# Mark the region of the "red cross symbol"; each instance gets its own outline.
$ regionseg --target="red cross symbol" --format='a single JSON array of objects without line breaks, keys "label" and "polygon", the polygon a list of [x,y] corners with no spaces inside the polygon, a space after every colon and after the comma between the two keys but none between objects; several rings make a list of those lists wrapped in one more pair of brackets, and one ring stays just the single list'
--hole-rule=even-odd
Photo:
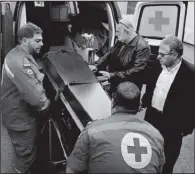
[{"label": "red cross symbol", "polygon": [[141,148],[140,143],[138,138],[133,138],[134,144],[134,146],[130,146],[126,147],[128,148],[128,153],[134,153],[135,155],[135,161],[137,162],[141,162],[141,154],[147,154],[147,148],[146,147],[142,147]]},{"label": "red cross symbol", "polygon": [[149,22],[147,23],[151,24],[154,24],[156,32],[157,31],[161,31],[162,29],[162,25],[169,25],[169,18],[163,18],[162,13],[162,11],[155,11],[155,17],[153,18],[149,18]]},{"label": "red cross symbol", "polygon": [[132,167],[132,168],[139,169],[146,167],[150,162],[152,157],[152,148],[147,138],[142,135],[143,134],[132,132],[128,132],[130,133],[126,133],[121,142],[121,153],[124,160],[126,164]]}]

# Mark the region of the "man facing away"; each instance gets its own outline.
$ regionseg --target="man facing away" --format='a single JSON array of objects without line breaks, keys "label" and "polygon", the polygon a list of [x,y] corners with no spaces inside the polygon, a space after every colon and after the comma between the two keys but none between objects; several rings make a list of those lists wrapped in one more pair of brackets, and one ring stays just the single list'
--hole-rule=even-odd
[{"label": "man facing away", "polygon": [[147,108],[145,118],[145,120],[149,122],[160,131],[164,138],[165,146],[164,145],[165,151],[166,162],[163,169],[163,174],[169,174],[173,172],[173,169],[179,155],[182,143],[182,137],[192,133],[195,126],[195,121],[193,105],[194,97],[193,93],[195,88],[193,81],[194,81],[194,71],[185,60],[182,59],[183,49],[183,45],[181,41],[177,37],[173,36],[168,36],[162,40],[160,44],[159,51],[158,59],[162,67],[159,67],[159,69],[152,73],[147,85],[146,92],[143,97],[142,102],[142,106]]},{"label": "man facing away", "polygon": [[165,161],[163,151],[163,138],[159,132],[152,125],[136,116],[139,106],[140,90],[136,85],[130,82],[124,82],[119,84],[113,99],[112,116],[101,120],[95,121],[87,125],[81,133],[70,156],[67,161],[67,166],[66,173],[77,173],[81,172],[96,173],[160,173],[163,165]]},{"label": "man facing away", "polygon": [[36,117],[39,114],[35,111],[45,112],[49,108],[50,102],[46,96],[45,91],[43,87],[43,81],[44,75],[39,71],[38,66],[33,57],[40,52],[42,45],[43,47],[42,36],[42,29],[32,23],[28,23],[21,27],[18,32],[18,38],[19,44],[9,52],[5,58],[3,66],[2,80],[1,85],[1,104],[2,120],[3,124],[7,129],[9,135],[11,139],[14,151],[16,155],[15,162],[15,169],[17,173],[29,173],[36,156],[36,146],[35,142],[36,138]]}]

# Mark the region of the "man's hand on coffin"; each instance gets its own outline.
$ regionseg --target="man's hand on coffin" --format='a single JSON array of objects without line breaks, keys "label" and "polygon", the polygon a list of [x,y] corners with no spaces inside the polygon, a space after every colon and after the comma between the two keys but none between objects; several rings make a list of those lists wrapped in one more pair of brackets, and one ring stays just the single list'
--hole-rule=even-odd
[{"label": "man's hand on coffin", "polygon": [[49,99],[48,102],[47,107],[43,108],[45,109],[40,110],[40,114],[43,116],[49,116],[50,112],[51,114],[52,108],[52,103]]},{"label": "man's hand on coffin", "polygon": [[110,77],[111,77],[109,72],[105,71],[99,71],[99,73],[108,79],[110,79]]},{"label": "man's hand on coffin", "polygon": [[97,71],[97,67],[94,65],[88,65],[91,70],[91,71],[96,72]]},{"label": "man's hand on coffin", "polygon": [[58,90],[54,98],[50,100],[49,101],[48,107],[42,111],[42,114],[46,116],[52,115],[56,115],[56,111],[57,111],[59,107],[58,105],[58,101],[60,97],[60,95],[64,89],[65,88],[65,84],[61,85],[61,86]]}]

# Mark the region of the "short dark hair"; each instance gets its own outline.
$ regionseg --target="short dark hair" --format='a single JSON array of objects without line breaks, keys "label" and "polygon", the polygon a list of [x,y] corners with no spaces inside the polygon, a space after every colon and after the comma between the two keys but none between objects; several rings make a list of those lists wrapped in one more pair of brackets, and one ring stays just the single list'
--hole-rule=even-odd
[{"label": "short dark hair", "polygon": [[162,41],[163,43],[169,45],[170,47],[170,52],[173,52],[178,53],[178,57],[181,57],[183,54],[183,44],[181,40],[177,37],[172,35],[168,35],[170,36],[166,36]]},{"label": "short dark hair", "polygon": [[116,105],[122,106],[129,110],[134,110],[139,108],[140,100],[140,91],[139,89],[134,83],[126,81],[127,82],[120,83],[117,87],[116,91],[114,95],[114,99],[116,103]]},{"label": "short dark hair", "polygon": [[42,32],[43,32],[41,28],[34,24],[30,22],[28,22],[28,23],[24,25],[20,28],[19,27],[18,34],[18,38],[19,44],[23,38],[31,38],[35,35],[33,34],[42,34]]}]

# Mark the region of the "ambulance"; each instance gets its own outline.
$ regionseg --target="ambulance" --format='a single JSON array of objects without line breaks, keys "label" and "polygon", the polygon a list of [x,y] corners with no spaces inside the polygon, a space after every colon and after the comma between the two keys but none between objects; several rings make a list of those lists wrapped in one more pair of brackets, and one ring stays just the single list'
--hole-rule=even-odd
[{"label": "ambulance", "polygon": [[[43,37],[44,47],[42,51],[42,55],[48,52],[51,46],[63,46],[63,38],[66,33],[65,30],[70,21],[69,16],[73,15],[85,14],[82,22],[89,24],[94,23],[93,27],[96,26],[94,31],[98,31],[100,26],[107,32],[107,39],[105,46],[110,48],[114,45],[116,40],[115,33],[117,24],[121,18],[121,12],[125,11],[122,15],[128,15],[132,20],[137,32],[146,39],[151,47],[152,55],[157,56],[160,42],[165,36],[171,34],[180,38],[184,44],[184,58],[194,65],[194,2],[170,1],[162,2],[158,1],[152,2],[134,2],[135,4],[129,7],[128,2],[98,1],[24,1],[10,2],[6,1],[0,3],[0,32],[1,36],[0,41],[0,53],[1,63],[3,63],[5,56],[17,43],[17,32],[20,27],[28,22],[34,23],[43,29]],[[54,164],[61,163],[65,164],[67,156],[70,154],[79,135],[82,130],[89,121],[105,118],[111,115],[111,101],[110,99],[84,60],[76,57],[69,59],[60,52],[59,56],[55,59],[49,57],[44,61],[46,76],[48,79],[48,90],[52,90],[49,94],[56,98],[56,93],[60,95],[59,100],[56,106],[56,113],[52,117],[60,119],[54,121],[54,125],[57,135],[51,138],[58,138],[62,151],[57,153],[58,148],[53,148],[53,141],[49,141],[49,147],[45,146],[43,149],[46,153],[50,161]],[[132,8],[133,13],[131,15],[127,14],[127,8]],[[60,158],[54,159],[55,154],[61,154]],[[126,3],[126,5],[121,6],[121,3]],[[91,19],[91,23],[87,21]],[[90,11],[90,13],[85,12]]]},{"label": "ambulance", "polygon": [[[122,2],[118,1],[112,2],[113,1],[107,2],[105,1],[106,6],[107,16],[109,28],[109,47],[113,46],[115,39],[115,27],[121,17],[121,12],[123,16],[127,15],[131,19],[138,33],[142,36],[147,39],[151,46],[153,54],[157,54],[159,43],[162,38],[170,34],[178,36],[183,41],[184,45],[184,53],[183,57],[188,61],[194,65],[194,2],[184,1],[151,1],[147,2],[127,1]],[[24,1],[12,2],[5,1],[0,3],[0,10],[1,14],[0,16],[1,28],[0,26],[1,40],[0,45],[1,63],[8,51],[16,44],[17,32],[18,28],[24,24],[28,21],[36,22],[46,28],[42,22],[38,22],[43,18],[48,19],[47,15],[56,23],[62,23],[66,21],[67,9],[67,3],[69,7],[68,11],[75,14],[79,13],[78,3],[77,1],[65,3],[61,2],[60,4],[56,2],[39,1],[25,2]],[[58,14],[57,13],[61,14],[61,18],[57,19]],[[99,16],[102,12],[99,9]],[[87,2],[90,4],[90,1]]]},{"label": "ambulance", "polygon": [[115,33],[115,27],[121,17],[120,12],[118,6],[116,2],[98,2],[90,1],[86,2],[76,1],[35,1],[27,2],[23,1],[11,2],[5,1],[1,3],[1,41],[1,45],[2,63],[5,56],[10,49],[17,44],[17,32],[20,27],[28,22],[31,22],[39,26],[43,29],[44,53],[48,51],[46,47],[50,47],[52,45],[60,45],[62,41],[64,34],[66,26],[70,20],[70,16],[85,15],[87,19],[82,19],[81,24],[89,22],[89,26],[91,21],[94,30],[98,30],[98,26],[94,26],[95,21],[100,20],[105,24],[108,31],[108,42],[106,43],[109,48],[114,45]]},{"label": "ambulance", "polygon": [[180,1],[172,1],[174,2],[169,1],[141,2],[131,1],[127,2],[118,2],[120,10],[121,10],[122,16],[128,16],[134,25],[138,33],[148,40],[152,50],[152,53],[157,54],[159,44],[163,37],[167,35],[174,35],[180,38],[183,42],[184,47],[184,51],[183,58],[189,62],[194,65],[194,8],[195,2],[191,2],[187,1],[184,2]]},{"label": "ambulance", "polygon": [[[66,163],[66,159],[70,154],[80,133],[89,121],[105,118],[111,116],[111,100],[94,74],[89,68],[82,56],[74,52],[60,49],[65,46],[64,39],[69,34],[70,21],[76,20],[78,27],[85,27],[99,36],[103,39],[102,45],[109,49],[114,45],[115,39],[115,27],[121,17],[117,2],[71,1],[25,1],[9,2],[5,1],[0,3],[1,7],[1,62],[3,63],[5,57],[9,50],[13,48],[17,43],[17,32],[19,28],[28,22],[32,22],[42,28],[43,32],[43,41],[44,45],[41,50],[42,65],[45,76],[43,84],[48,97],[52,103],[52,111],[46,120],[41,132],[43,143],[39,143],[43,146],[41,153],[42,161],[49,161],[52,166],[60,165],[63,169]],[[50,173],[45,171],[50,169],[45,168],[43,173]],[[55,48],[58,51],[50,51]],[[79,21],[77,17],[79,15]]]}]

